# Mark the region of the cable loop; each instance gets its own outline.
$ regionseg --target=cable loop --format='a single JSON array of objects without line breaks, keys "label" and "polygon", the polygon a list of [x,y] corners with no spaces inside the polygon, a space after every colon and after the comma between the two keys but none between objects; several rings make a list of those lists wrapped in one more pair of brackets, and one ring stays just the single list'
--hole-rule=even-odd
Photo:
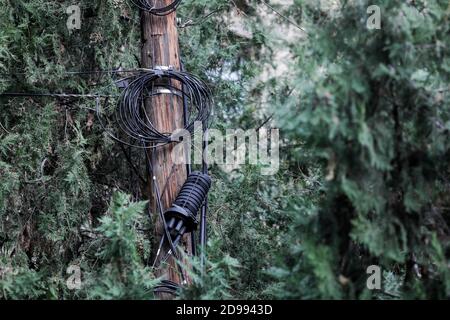
[{"label": "cable loop", "polygon": [[179,139],[174,139],[175,136],[173,132],[162,132],[158,130],[150,120],[155,104],[151,101],[146,100],[162,94],[167,94],[177,98],[184,98],[188,103],[191,115],[184,127],[192,136],[194,129],[194,125],[196,121],[203,122],[208,121],[211,114],[212,106],[212,102],[211,93],[206,84],[200,79],[186,72],[169,69],[163,70],[159,69],[157,70],[141,70],[135,75],[122,79],[128,85],[122,92],[118,100],[117,106],[114,114],[114,118],[118,128],[133,140],[135,141],[134,145],[138,147],[144,143],[146,146],[157,146],[179,141]]}]

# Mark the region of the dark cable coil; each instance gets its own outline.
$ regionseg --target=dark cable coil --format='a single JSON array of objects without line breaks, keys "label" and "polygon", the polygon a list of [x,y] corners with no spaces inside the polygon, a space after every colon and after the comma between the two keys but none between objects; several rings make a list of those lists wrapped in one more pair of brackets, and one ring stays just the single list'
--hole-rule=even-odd
[{"label": "dark cable coil", "polygon": [[183,234],[191,232],[197,228],[198,223],[197,214],[204,201],[211,186],[211,179],[208,175],[195,170],[187,178],[171,208],[168,209],[165,213],[165,219],[174,242],[178,242],[183,235]]},{"label": "dark cable coil", "polygon": [[[145,104],[145,100],[154,96],[168,93],[185,99],[189,106],[191,116],[183,128],[192,134],[194,130],[194,123],[197,121],[202,122],[208,120],[211,114],[212,101],[211,96],[211,92],[203,81],[195,76],[185,72],[170,69],[162,70],[159,69],[155,70],[146,69],[133,76],[123,79],[127,86],[122,92],[119,99],[115,114],[117,126],[128,136],[136,142],[132,143],[127,143],[121,140],[116,136],[110,134],[114,139],[125,144],[141,148],[143,143],[149,148],[166,144],[180,140],[171,133],[161,132],[149,121],[151,117]],[[150,107],[153,107],[150,102]]]},{"label": "dark cable coil", "polygon": [[170,4],[166,6],[160,7],[156,7],[154,3],[158,1],[156,0],[131,0],[137,7],[145,11],[147,11],[154,15],[160,16],[164,16],[169,14],[176,10],[176,9],[181,2],[181,0],[176,0],[174,1]]}]

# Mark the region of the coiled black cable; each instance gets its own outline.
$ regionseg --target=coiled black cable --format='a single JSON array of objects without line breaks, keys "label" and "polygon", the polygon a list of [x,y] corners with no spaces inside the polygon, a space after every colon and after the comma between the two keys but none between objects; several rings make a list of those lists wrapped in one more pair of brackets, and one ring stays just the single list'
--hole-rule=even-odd
[{"label": "coiled black cable", "polygon": [[[138,148],[152,148],[170,143],[179,141],[179,137],[170,132],[160,132],[151,122],[148,107],[153,108],[152,102],[145,104],[146,100],[161,94],[170,94],[183,98],[187,101],[190,110],[188,121],[184,124],[184,129],[193,134],[195,126],[195,122],[203,122],[208,121],[212,110],[212,102],[211,93],[207,86],[201,79],[186,72],[167,69],[164,70],[160,69],[153,70],[147,69],[142,69],[135,75],[123,79],[124,83],[128,84],[119,97],[117,106],[115,112],[115,120],[118,128],[134,141],[131,145]],[[123,141],[110,133],[109,133],[116,141]],[[97,113],[100,119],[100,113],[97,107]],[[105,128],[102,121],[101,125]]]},{"label": "coiled black cable", "polygon": [[170,4],[166,6],[156,7],[156,2],[157,4],[158,0],[131,0],[136,6],[142,10],[149,12],[154,15],[160,16],[164,16],[169,14],[176,10],[178,6],[181,2],[181,0],[175,0]]}]

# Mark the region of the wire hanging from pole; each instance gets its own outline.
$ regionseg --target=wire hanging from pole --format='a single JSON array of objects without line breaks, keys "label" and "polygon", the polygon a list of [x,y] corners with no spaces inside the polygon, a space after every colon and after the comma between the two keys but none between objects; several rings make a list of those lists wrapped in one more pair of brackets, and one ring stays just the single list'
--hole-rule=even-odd
[{"label": "wire hanging from pole", "polygon": [[[188,122],[189,114],[187,97],[183,94],[183,122],[184,126],[187,126]],[[192,255],[195,256],[197,255],[197,250],[196,233],[194,229],[191,233],[191,247]],[[192,171],[191,161],[187,161],[186,165],[186,169],[188,176]],[[181,58],[180,59],[180,65],[181,71],[185,71],[184,63],[183,62]],[[191,155],[185,155],[188,157]]]},{"label": "wire hanging from pole", "polygon": [[[207,223],[206,221],[207,217],[208,199],[207,194],[205,200],[201,207],[200,226],[200,249],[201,247],[200,263],[202,275],[203,276],[205,271],[206,253],[207,231]],[[207,149],[208,147],[207,124],[206,120],[203,124],[203,133],[202,154],[203,152],[202,159],[202,171],[204,174],[208,174]]]}]

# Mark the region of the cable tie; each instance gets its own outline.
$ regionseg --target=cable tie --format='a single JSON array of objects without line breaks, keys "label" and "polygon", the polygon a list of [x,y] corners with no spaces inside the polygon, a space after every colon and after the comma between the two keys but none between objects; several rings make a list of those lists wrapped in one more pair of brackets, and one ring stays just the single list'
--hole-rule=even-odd
[{"label": "cable tie", "polygon": [[169,143],[178,143],[183,141],[183,137],[182,135],[172,134],[172,135],[168,137],[169,141]]},{"label": "cable tie", "polygon": [[159,65],[157,66],[156,67],[155,65],[154,70],[158,70],[167,71],[174,70],[174,67],[171,65],[167,66]]},{"label": "cable tie", "polygon": [[173,70],[173,66],[155,66],[153,71],[157,76],[162,77],[167,71],[171,71]]}]

